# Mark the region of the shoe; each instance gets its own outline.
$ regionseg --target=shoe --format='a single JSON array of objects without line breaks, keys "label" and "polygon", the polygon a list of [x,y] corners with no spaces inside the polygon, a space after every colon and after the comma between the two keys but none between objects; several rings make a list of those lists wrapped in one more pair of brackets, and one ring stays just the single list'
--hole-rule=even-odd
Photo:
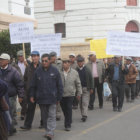
[{"label": "shoe", "polygon": [[103,106],[99,106],[100,109],[103,109]]},{"label": "shoe", "polygon": [[52,137],[54,136],[48,135],[44,135],[45,138],[47,138],[47,140],[52,140]]},{"label": "shoe", "polygon": [[129,97],[128,99],[127,97],[126,102],[129,103],[130,101]]},{"label": "shoe", "polygon": [[89,111],[90,110],[94,110],[94,107],[92,106],[88,106]]},{"label": "shoe", "polygon": [[71,131],[71,128],[70,127],[66,127],[65,130],[66,131]]},{"label": "shoe", "polygon": [[122,112],[122,108],[118,108],[118,112]]},{"label": "shoe", "polygon": [[56,117],[56,121],[60,121],[62,119],[60,117]]},{"label": "shoe", "polygon": [[139,99],[139,96],[134,97],[137,99]]},{"label": "shoe", "polygon": [[13,121],[14,126],[15,125],[18,125],[17,121]]},{"label": "shoe", "polygon": [[14,128],[9,131],[8,136],[12,136],[17,132],[16,128]]},{"label": "shoe", "polygon": [[113,107],[113,111],[116,112],[117,111],[117,107]]},{"label": "shoe", "polygon": [[21,115],[20,120],[24,120],[25,118],[26,117],[22,116]]},{"label": "shoe", "polygon": [[80,119],[84,122],[86,122],[87,116],[84,116]]},{"label": "shoe", "polygon": [[45,126],[41,125],[40,124],[39,129],[43,129],[44,127]]},{"label": "shoe", "polygon": [[32,127],[23,126],[19,127],[24,130],[30,130],[31,128]]},{"label": "shoe", "polygon": [[78,106],[73,106],[72,109],[78,109]]},{"label": "shoe", "polygon": [[129,102],[134,103],[134,99],[130,99],[132,100]]}]

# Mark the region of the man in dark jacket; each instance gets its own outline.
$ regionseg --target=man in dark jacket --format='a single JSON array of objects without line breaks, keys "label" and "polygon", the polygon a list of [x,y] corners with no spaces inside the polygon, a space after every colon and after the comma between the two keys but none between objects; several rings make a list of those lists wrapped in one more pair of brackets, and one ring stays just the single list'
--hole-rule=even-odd
[{"label": "man in dark jacket", "polygon": [[33,75],[36,70],[40,65],[39,58],[40,60],[40,56],[38,51],[32,51],[31,54],[32,63],[27,66],[25,70],[24,79],[26,95],[27,99],[27,103],[28,105],[25,119],[24,126],[22,126],[19,128],[26,130],[32,129],[31,128],[34,117],[36,105],[36,102],[32,103],[31,101],[30,103],[30,87]]},{"label": "man in dark jacket", "polygon": [[41,59],[42,61],[42,66],[39,67],[35,72],[32,80],[31,89],[30,95],[31,95],[30,101],[33,103],[36,101],[40,106],[42,116],[43,120],[43,123],[46,129],[46,133],[45,137],[49,140],[50,140],[53,138],[55,127],[56,129],[56,103],[57,103],[61,100],[63,92],[62,80],[61,79],[59,71],[54,67],[50,65],[50,58],[49,54],[44,54]]},{"label": "man in dark jacket", "polygon": [[3,96],[6,94],[7,90],[7,86],[5,82],[1,80],[0,81],[0,140],[7,140],[8,138],[8,128],[7,128],[5,120],[4,115],[3,105],[1,101],[2,101]]},{"label": "man in dark jacket", "polygon": [[[24,95],[24,85],[20,75],[18,71],[13,67],[9,64],[10,60],[10,56],[7,54],[3,53],[2,55],[1,53],[0,60],[0,78],[6,82],[8,86],[8,91],[7,91],[8,93],[10,105],[10,112],[12,119],[14,125],[14,113],[16,109],[16,98],[18,94],[19,100],[20,104],[21,103],[23,99]],[[14,132],[16,132],[15,130],[14,128]]]},{"label": "man in dark jacket", "polygon": [[84,63],[84,58],[82,56],[78,56],[77,58],[77,62],[78,66],[76,70],[77,70],[80,78],[82,89],[82,93],[80,101],[80,107],[82,118],[80,119],[84,122],[85,122],[87,118],[87,114],[88,108],[89,98],[90,94],[93,94],[94,85],[93,82],[92,74],[90,70],[84,65],[85,61]]},{"label": "man in dark jacket", "polygon": [[[106,76],[111,84],[112,88],[112,97],[113,107],[113,111],[117,111],[118,109],[118,112],[121,112],[122,110],[124,98],[125,80],[124,76],[128,73],[128,70],[126,66],[122,65],[120,61],[120,57],[119,56],[115,56],[114,59],[114,63],[110,64],[107,70]],[[118,99],[118,104],[117,102]]]}]

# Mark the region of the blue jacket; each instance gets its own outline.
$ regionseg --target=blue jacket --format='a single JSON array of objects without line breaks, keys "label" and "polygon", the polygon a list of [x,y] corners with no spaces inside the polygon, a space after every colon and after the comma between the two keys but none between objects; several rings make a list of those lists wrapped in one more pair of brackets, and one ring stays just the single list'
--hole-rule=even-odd
[{"label": "blue jacket", "polygon": [[41,66],[35,71],[31,84],[31,88],[30,86],[31,91],[30,96],[35,98],[36,102],[39,104],[56,104],[56,102],[61,100],[63,92],[63,87],[61,77],[59,71],[54,67],[50,65],[51,66],[47,69],[49,70],[44,70],[42,66]]},{"label": "blue jacket", "polygon": [[22,98],[23,96],[24,98],[24,84],[21,77],[19,73],[15,68],[10,65],[8,65],[8,68],[4,70],[0,68],[0,79],[4,80],[7,84],[8,85],[8,89],[7,93],[8,91],[8,96],[11,97],[18,95],[18,96]]}]

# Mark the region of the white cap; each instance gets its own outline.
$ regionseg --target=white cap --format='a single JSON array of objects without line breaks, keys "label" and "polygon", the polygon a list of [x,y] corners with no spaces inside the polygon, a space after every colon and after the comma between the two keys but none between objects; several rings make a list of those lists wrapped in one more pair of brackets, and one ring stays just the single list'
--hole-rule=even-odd
[{"label": "white cap", "polygon": [[69,56],[71,56],[75,57],[77,56],[73,53],[69,54]]},{"label": "white cap", "polygon": [[94,51],[90,51],[88,56],[92,56],[92,55],[96,56],[96,52]]},{"label": "white cap", "polygon": [[1,53],[0,59],[10,60],[10,56],[8,54],[4,53],[2,55]]},{"label": "white cap", "polygon": [[132,58],[130,57],[126,57],[126,60],[128,60],[132,61]]}]

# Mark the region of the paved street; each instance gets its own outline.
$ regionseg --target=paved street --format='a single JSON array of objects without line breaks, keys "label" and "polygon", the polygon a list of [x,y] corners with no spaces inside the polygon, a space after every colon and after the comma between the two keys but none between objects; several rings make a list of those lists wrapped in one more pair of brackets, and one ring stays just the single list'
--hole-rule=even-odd
[{"label": "paved street", "polygon": [[[89,111],[89,115],[88,119],[86,123],[81,122],[80,119],[81,118],[80,114],[80,110],[73,111],[73,119],[72,130],[69,132],[64,131],[63,123],[63,119],[59,122],[57,122],[57,128],[55,132],[55,140],[107,140],[139,140],[140,138],[140,99],[135,99],[137,100],[133,103],[125,103],[124,105],[123,112],[119,113],[120,112],[113,112],[112,109],[112,103],[109,101],[105,101],[104,108],[102,110],[98,108],[98,104],[96,102],[95,106],[95,110],[91,111]],[[38,129],[40,118],[40,113],[39,109],[37,109],[35,119],[33,123],[32,129],[29,131],[23,131],[19,129],[23,122],[19,121],[18,120],[18,124],[17,128],[18,130],[17,134],[9,138],[9,140],[44,140],[46,139],[42,136],[46,133],[43,129]]]}]

